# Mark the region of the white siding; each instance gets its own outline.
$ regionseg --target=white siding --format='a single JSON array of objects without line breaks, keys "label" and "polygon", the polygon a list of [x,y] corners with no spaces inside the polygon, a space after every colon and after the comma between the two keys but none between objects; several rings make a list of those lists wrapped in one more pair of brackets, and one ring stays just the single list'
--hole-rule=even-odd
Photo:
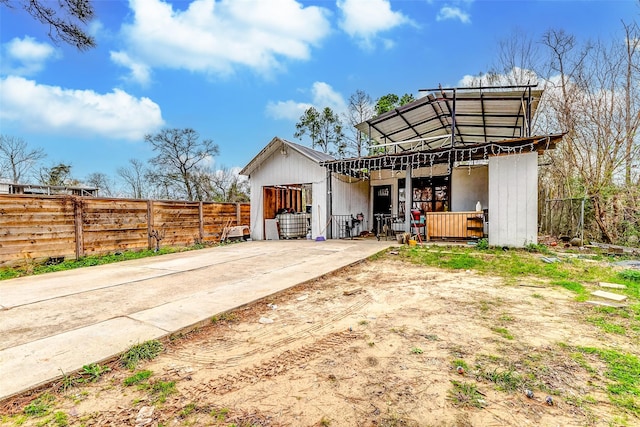
[{"label": "white siding", "polygon": [[537,243],[537,216],[538,194],[537,190],[538,178],[538,156],[536,152],[525,154],[489,157],[489,244],[499,246],[522,247],[530,243]]},{"label": "white siding", "polygon": [[471,211],[475,211],[477,202],[480,201],[483,208],[488,208],[489,202],[489,170],[488,166],[478,166],[470,168],[464,167],[454,168],[452,172],[451,185],[451,211],[456,212]]},{"label": "white siding", "polygon": [[[337,176],[332,176],[332,191],[333,195],[332,202],[332,213],[335,215],[355,215],[363,212],[365,220],[368,222],[369,214],[369,181],[357,180],[353,179],[349,182],[349,178],[341,175]],[[369,223],[364,223],[362,229],[370,229]]]},{"label": "white siding", "polygon": [[263,199],[263,186],[305,184],[312,184],[312,238],[317,237],[326,223],[326,169],[292,149],[287,150],[288,154],[284,157],[278,148],[257,168],[250,175],[251,197],[251,238],[257,240],[263,240],[264,236]]}]

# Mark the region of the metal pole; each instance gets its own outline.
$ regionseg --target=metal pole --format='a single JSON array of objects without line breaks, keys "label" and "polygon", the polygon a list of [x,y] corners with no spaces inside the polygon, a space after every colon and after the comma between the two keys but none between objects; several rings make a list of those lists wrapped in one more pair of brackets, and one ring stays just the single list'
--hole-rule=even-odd
[{"label": "metal pole", "polygon": [[413,165],[409,164],[406,169],[405,190],[405,233],[411,233],[411,222],[412,218],[411,214],[412,202],[412,166]]},{"label": "metal pole", "polygon": [[581,245],[584,246],[584,214],[585,200],[583,197],[581,204],[581,220],[580,218],[581,226]]}]

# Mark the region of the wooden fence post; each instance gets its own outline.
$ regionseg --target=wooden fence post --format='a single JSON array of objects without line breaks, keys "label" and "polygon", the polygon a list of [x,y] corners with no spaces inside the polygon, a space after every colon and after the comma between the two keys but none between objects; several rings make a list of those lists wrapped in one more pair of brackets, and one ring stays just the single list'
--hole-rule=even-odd
[{"label": "wooden fence post", "polygon": [[148,249],[153,249],[152,233],[154,226],[153,204],[153,200],[147,200],[147,225]]},{"label": "wooden fence post", "polygon": [[199,203],[199,236],[200,242],[204,242],[204,222],[203,207],[203,203],[201,200]]},{"label": "wooden fence post", "polygon": [[238,201],[236,204],[236,225],[241,225],[241,205]]},{"label": "wooden fence post", "polygon": [[74,208],[74,215],[75,237],[75,244],[76,260],[84,256],[84,249],[83,226],[82,214],[83,212],[83,204],[80,198],[76,197],[72,197],[73,204]]}]

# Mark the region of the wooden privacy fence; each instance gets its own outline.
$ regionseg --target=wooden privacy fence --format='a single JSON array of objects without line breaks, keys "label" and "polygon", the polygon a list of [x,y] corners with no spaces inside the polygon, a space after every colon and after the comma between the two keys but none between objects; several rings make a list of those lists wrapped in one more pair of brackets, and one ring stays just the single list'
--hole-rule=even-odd
[{"label": "wooden privacy fence", "polygon": [[0,267],[53,258],[78,258],[88,255],[97,255],[120,251],[153,248],[157,245],[155,235],[161,238],[160,246],[185,246],[200,242],[218,242],[225,226],[250,225],[250,205],[246,203],[223,203],[94,198],[72,196],[0,195]]}]

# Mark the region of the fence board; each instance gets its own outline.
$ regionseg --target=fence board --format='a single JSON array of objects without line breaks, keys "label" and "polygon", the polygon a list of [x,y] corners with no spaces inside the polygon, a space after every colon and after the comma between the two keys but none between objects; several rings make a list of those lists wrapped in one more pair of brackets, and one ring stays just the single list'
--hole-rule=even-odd
[{"label": "fence board", "polygon": [[[88,198],[68,196],[24,195],[0,195],[0,267],[25,263],[31,261],[41,261],[53,257],[73,258],[84,255],[97,255],[126,250],[140,250],[155,246],[156,241],[148,235],[155,230],[164,237],[160,246],[187,246],[201,241],[212,242],[218,241],[225,225],[250,225],[250,204],[171,201],[101,198]],[[240,223],[238,223],[238,210],[240,214]]]}]

